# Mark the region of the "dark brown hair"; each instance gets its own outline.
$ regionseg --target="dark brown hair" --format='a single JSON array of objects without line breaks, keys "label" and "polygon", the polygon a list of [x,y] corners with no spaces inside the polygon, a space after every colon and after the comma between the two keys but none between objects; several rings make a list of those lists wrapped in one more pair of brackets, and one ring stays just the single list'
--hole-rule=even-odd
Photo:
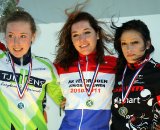
[{"label": "dark brown hair", "polygon": [[102,64],[104,61],[104,49],[106,49],[111,55],[112,53],[105,45],[105,43],[111,43],[113,39],[112,35],[111,35],[104,30],[99,24],[104,22],[100,22],[95,19],[92,15],[86,12],[84,12],[80,10],[78,10],[77,5],[75,9],[72,13],[68,14],[67,12],[68,18],[66,22],[60,31],[58,36],[59,40],[57,47],[58,48],[56,57],[55,62],[56,63],[60,64],[60,66],[66,69],[67,69],[72,65],[74,61],[78,60],[78,53],[74,46],[72,42],[71,35],[71,28],[73,24],[78,22],[81,21],[88,21],[90,25],[95,31],[99,36],[99,39],[97,40],[97,44],[96,48],[97,52],[96,62]]},{"label": "dark brown hair", "polygon": [[[120,40],[123,33],[124,32],[130,30],[134,30],[140,33],[144,42],[145,46],[145,49],[147,45],[148,40],[151,44],[151,40],[150,36],[150,32],[147,26],[143,21],[139,20],[131,20],[129,21],[128,21],[122,24],[122,26],[118,27],[113,23],[112,24],[112,28],[116,29],[115,30],[115,36],[114,43],[114,47],[118,54],[117,66],[116,69],[117,67],[117,72],[118,72],[122,73],[121,72],[126,64],[127,61],[126,60],[123,54],[121,46],[121,40]],[[154,48],[152,44],[150,46],[150,47],[148,50],[147,48],[144,56],[142,57],[147,57],[145,56],[151,54],[154,50]]]}]

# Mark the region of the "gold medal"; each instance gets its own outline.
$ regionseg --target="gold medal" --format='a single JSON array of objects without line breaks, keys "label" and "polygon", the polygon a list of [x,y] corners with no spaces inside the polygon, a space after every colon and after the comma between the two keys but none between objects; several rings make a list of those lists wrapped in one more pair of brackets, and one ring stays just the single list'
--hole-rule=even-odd
[{"label": "gold medal", "polygon": [[119,108],[118,112],[121,116],[125,117],[127,115],[128,111],[129,110],[125,107],[123,106]]},{"label": "gold medal", "polygon": [[89,99],[86,101],[86,106],[88,107],[92,107],[94,104],[93,100]]}]

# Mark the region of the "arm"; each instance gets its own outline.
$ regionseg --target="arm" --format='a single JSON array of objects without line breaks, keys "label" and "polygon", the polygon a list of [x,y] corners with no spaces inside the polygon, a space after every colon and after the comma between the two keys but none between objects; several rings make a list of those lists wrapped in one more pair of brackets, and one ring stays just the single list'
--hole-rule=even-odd
[{"label": "arm", "polygon": [[153,130],[160,130],[160,121],[159,123],[160,119],[160,95],[158,95],[156,99],[154,101],[152,110],[153,114],[153,118],[152,127]]},{"label": "arm", "polygon": [[157,73],[155,81],[157,81],[157,84],[158,88],[156,88],[154,89],[155,93],[155,99],[153,101],[153,107],[152,108],[153,116],[152,129],[155,130],[160,130],[160,91],[159,86],[160,84],[159,80],[160,74],[160,64],[158,63],[156,64],[157,72]]},{"label": "arm", "polygon": [[63,99],[63,97],[60,86],[57,84],[55,84],[55,81],[50,82],[47,86],[47,92],[48,94],[51,98],[52,99],[54,100],[56,104],[60,105]]},{"label": "arm", "polygon": [[62,101],[64,98],[62,93],[61,88],[57,80],[58,80],[58,77],[57,72],[54,66],[52,66],[51,74],[52,78],[52,81],[51,82],[47,84],[47,90],[46,90],[48,94],[51,98],[52,99],[54,100],[56,104],[60,105]]}]

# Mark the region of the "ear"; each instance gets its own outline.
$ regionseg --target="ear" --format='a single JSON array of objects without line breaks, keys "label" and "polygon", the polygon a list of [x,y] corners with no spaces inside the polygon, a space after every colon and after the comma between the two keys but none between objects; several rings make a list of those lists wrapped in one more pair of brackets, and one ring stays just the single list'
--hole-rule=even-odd
[{"label": "ear", "polygon": [[147,41],[146,45],[146,49],[149,49],[151,45],[151,42],[149,41]]},{"label": "ear", "polygon": [[99,38],[99,33],[97,31],[97,41]]},{"label": "ear", "polygon": [[33,35],[32,33],[32,38],[31,43],[33,43],[35,39],[36,35],[35,32]]}]

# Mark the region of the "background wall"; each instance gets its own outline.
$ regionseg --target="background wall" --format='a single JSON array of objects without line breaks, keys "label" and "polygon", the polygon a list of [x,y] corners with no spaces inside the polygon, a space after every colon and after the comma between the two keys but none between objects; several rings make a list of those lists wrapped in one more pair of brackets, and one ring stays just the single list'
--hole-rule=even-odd
[{"label": "background wall", "polygon": [[[160,0],[88,0],[89,1],[85,8],[84,9],[84,10],[89,12],[95,16],[97,18],[109,18],[114,15],[117,16],[125,17],[132,16],[140,16],[156,14],[160,14],[160,10],[159,6],[160,4]],[[20,6],[32,14],[37,23],[57,23],[65,21],[66,17],[65,13],[64,12],[65,9],[73,7],[78,3],[81,3],[87,0],[18,0],[19,1],[18,6]]]},{"label": "background wall", "polygon": [[[55,57],[56,52],[55,51],[55,47],[57,43],[57,33],[60,29],[62,27],[63,23],[52,23],[48,24],[38,24],[38,31],[37,38],[33,45],[32,51],[36,54],[40,56],[48,57],[51,61],[53,61]],[[159,62],[160,62],[160,54],[159,50],[160,46],[160,24],[159,26],[160,20],[160,15],[147,15],[143,16],[139,16],[125,17],[120,17],[117,23],[117,25],[122,25],[120,24],[131,19],[140,19],[144,21],[147,24],[151,34],[152,44],[154,45],[155,49],[155,51],[153,55],[153,58]],[[59,115],[59,108],[51,101],[49,97],[47,99],[48,126],[48,129],[51,130],[58,130],[59,127],[64,114],[63,111],[61,118]],[[109,20],[107,19],[103,19],[104,21]]]}]

